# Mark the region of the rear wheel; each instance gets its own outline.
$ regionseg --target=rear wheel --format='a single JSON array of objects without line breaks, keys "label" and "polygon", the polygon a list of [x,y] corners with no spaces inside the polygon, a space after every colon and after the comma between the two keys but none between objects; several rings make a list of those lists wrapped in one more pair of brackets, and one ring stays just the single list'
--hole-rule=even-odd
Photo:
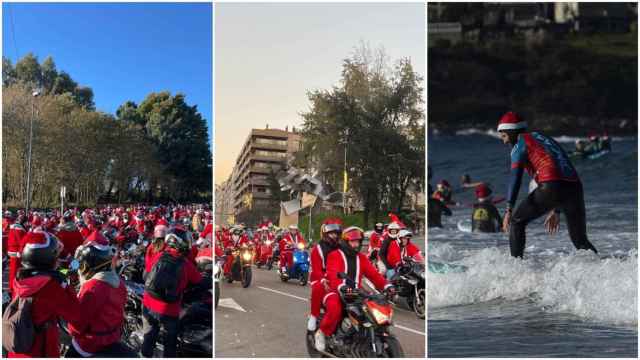
[{"label": "rear wheel", "polygon": [[309,274],[306,272],[302,274],[301,274],[299,282],[301,286],[305,286],[307,284],[308,280],[308,278]]},{"label": "rear wheel", "polygon": [[308,331],[307,329],[306,336],[306,345],[309,356],[309,358],[323,358],[327,356],[325,356],[316,350],[315,345],[315,333],[312,331]]}]

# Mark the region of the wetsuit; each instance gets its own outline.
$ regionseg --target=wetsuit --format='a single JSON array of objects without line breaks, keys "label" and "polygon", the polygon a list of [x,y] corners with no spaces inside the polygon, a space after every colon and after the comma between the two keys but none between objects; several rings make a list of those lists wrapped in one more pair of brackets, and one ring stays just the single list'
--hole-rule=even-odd
[{"label": "wetsuit", "polygon": [[551,210],[564,212],[568,227],[570,237],[576,249],[590,249],[597,253],[595,248],[588,240],[586,234],[586,227],[585,208],[582,184],[576,171],[562,147],[552,139],[537,132],[519,134],[517,141],[511,152],[511,173],[507,195],[508,208],[512,208],[516,202],[524,170],[538,183],[538,187],[519,205],[511,217],[510,236],[510,242],[511,256],[522,258],[526,240],[525,233],[526,225],[531,221],[543,215]]},{"label": "wetsuit", "polygon": [[433,198],[429,198],[428,203],[428,216],[427,225],[429,228],[434,227],[442,227],[441,219],[443,214],[447,216],[451,216],[452,214],[451,210],[440,201]]},{"label": "wetsuit", "polygon": [[472,220],[472,232],[483,232],[492,233],[500,231],[501,219],[500,215],[495,205],[489,201],[482,201],[473,205]]}]

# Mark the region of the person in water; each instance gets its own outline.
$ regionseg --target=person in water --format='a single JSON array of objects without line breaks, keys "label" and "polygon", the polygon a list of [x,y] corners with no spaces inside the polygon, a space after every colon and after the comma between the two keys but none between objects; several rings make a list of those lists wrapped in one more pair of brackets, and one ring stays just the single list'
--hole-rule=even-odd
[{"label": "person in water", "polygon": [[498,210],[494,204],[491,195],[492,191],[488,185],[481,183],[476,187],[475,192],[477,200],[473,205],[472,218],[472,232],[484,232],[491,233],[500,232],[502,220]]},{"label": "person in water", "polygon": [[[441,201],[431,196],[428,199],[428,208],[427,206],[428,213],[427,224],[428,228],[437,227],[442,227],[441,219],[443,214],[446,216],[451,216],[452,214],[451,210]],[[432,167],[428,166],[428,194],[434,194],[433,188],[430,181],[431,181],[433,173],[431,168]]]},{"label": "person in water", "polygon": [[[503,231],[509,232],[511,255],[515,257],[523,257],[526,239],[525,230],[528,223],[546,213],[545,226],[549,233],[556,233],[559,228],[559,213],[563,212],[567,222],[570,237],[576,249],[588,249],[598,253],[586,236],[586,220],[583,187],[578,174],[565,151],[555,140],[538,132],[527,132],[527,123],[515,112],[508,112],[499,119],[498,131],[502,142],[511,146],[511,167],[506,209],[503,221]],[[525,169],[539,186],[513,211],[518,195]]]}]

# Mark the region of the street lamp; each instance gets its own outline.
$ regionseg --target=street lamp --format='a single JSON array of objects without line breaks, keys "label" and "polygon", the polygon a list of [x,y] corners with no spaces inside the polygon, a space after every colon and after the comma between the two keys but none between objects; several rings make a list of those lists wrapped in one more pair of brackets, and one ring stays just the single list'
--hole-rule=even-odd
[{"label": "street lamp", "polygon": [[348,143],[349,129],[347,128],[344,133],[344,159],[343,180],[343,213],[346,214],[346,195],[348,186],[347,183],[347,149]]},{"label": "street lamp", "polygon": [[35,98],[41,94],[41,90],[36,90],[32,92],[32,96],[34,97],[34,101],[32,103],[32,116],[30,122],[30,129],[28,149],[28,159],[27,176],[26,197],[25,212],[28,217],[30,207],[31,195],[31,167],[32,153],[33,131],[33,126],[35,115]]}]

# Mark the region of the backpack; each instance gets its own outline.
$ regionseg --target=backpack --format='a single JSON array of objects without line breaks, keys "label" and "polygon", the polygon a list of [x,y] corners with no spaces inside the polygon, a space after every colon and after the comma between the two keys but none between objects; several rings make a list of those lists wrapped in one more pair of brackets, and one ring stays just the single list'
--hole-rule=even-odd
[{"label": "backpack", "polygon": [[7,307],[3,315],[2,330],[2,342],[3,346],[7,351],[15,353],[26,353],[30,351],[33,344],[36,333],[44,331],[48,326],[50,322],[45,322],[42,326],[37,326],[33,323],[32,316],[33,297],[23,297],[16,296]]},{"label": "backpack", "polygon": [[180,294],[178,294],[178,283],[184,261],[182,257],[178,258],[174,257],[167,253],[163,253],[151,270],[147,275],[145,283],[145,290],[153,297],[168,303],[173,303],[180,300]]}]

